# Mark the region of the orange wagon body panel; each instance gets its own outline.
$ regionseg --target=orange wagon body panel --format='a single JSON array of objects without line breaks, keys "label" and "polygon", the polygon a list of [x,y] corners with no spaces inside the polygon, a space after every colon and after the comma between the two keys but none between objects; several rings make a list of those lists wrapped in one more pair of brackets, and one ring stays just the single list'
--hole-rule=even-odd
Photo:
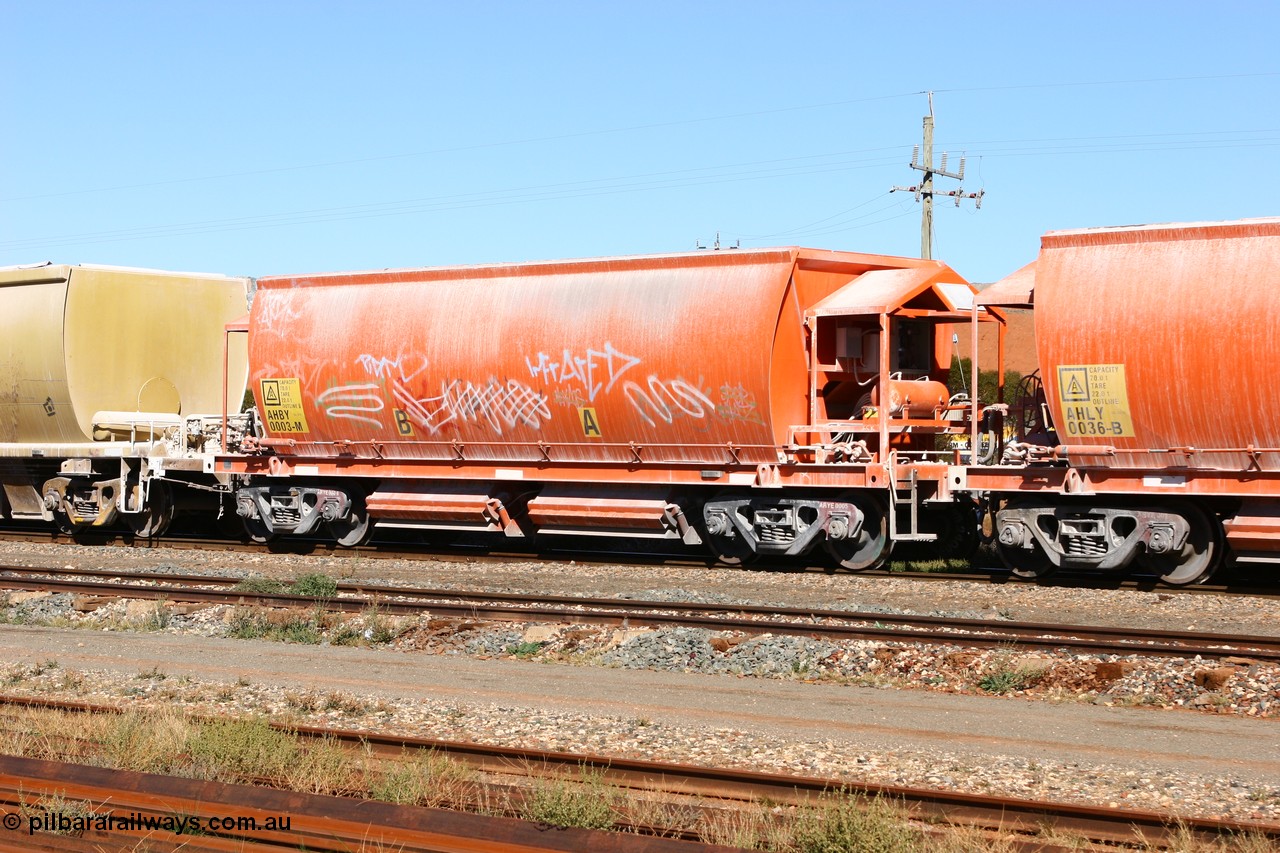
[{"label": "orange wagon body panel", "polygon": [[808,406],[804,310],[870,270],[925,266],[950,281],[958,278],[944,265],[910,259],[790,248],[505,265],[262,278],[254,304],[249,341],[252,384],[271,438],[296,442],[282,451],[313,458],[337,455],[336,442],[375,443],[384,461],[462,459],[482,463],[724,463],[727,457],[745,464],[776,463],[790,426],[806,422]]},{"label": "orange wagon body panel", "polygon": [[1220,223],[1148,226],[1049,233],[1045,236],[1035,270],[1036,329],[1039,359],[1058,436],[1064,444],[1116,447],[1117,455],[1080,457],[1077,466],[1158,469],[1179,468],[1280,471],[1280,428],[1275,381],[1280,372],[1280,293],[1276,278],[1280,262],[1280,218]]}]

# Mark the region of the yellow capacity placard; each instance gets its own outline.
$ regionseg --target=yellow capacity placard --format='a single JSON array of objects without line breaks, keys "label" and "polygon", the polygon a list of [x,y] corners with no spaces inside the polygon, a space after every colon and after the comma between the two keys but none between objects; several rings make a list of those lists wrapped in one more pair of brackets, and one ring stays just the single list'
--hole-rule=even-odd
[{"label": "yellow capacity placard", "polygon": [[1058,367],[1058,391],[1065,423],[1058,425],[1059,433],[1071,437],[1133,437],[1134,431],[1130,415],[1124,364],[1101,365],[1064,365]]},{"label": "yellow capacity placard", "polygon": [[309,429],[302,406],[302,399],[299,378],[274,378],[260,380],[261,399],[263,406],[263,415],[269,431],[274,434],[289,433],[308,433]]}]

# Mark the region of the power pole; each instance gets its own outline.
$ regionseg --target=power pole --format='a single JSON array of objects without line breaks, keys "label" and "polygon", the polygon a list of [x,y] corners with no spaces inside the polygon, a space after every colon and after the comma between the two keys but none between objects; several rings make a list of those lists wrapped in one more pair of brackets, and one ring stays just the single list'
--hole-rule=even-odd
[{"label": "power pole", "polygon": [[[921,184],[912,186],[893,186],[889,192],[901,191],[914,192],[916,201],[922,203],[921,240],[921,259],[931,259],[933,236],[933,200],[934,196],[933,181],[935,175],[963,181],[966,158],[961,157],[958,173],[946,171],[948,154],[942,153],[940,166],[935,169],[933,165],[933,139],[934,121],[931,90],[928,94],[929,114],[923,118],[923,161],[920,157],[921,146],[914,146],[911,167],[924,173]],[[985,190],[967,193],[960,187],[955,190],[943,192],[937,194],[955,198],[955,203],[958,208],[962,198],[975,199],[975,208],[980,209]]]}]

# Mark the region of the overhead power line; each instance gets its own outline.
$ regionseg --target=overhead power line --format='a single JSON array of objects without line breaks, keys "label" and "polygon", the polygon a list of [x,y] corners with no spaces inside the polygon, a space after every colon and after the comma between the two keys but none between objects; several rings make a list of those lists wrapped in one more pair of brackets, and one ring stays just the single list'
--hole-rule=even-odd
[{"label": "overhead power line", "polygon": [[1241,79],[1265,77],[1280,77],[1280,72],[1257,72],[1250,73],[1149,78],[1139,78],[1112,80],[1078,81],[1051,83],[1023,84],[1014,84],[998,86],[966,87],[931,90],[936,93],[952,93],[1040,89],[1097,86],[1132,85],[1173,82],[1186,82],[1231,79]]},{"label": "overhead power line", "polygon": [[911,97],[919,93],[908,92],[820,103],[779,107],[762,110],[742,112],[600,129],[591,129],[560,134],[484,142],[425,150],[266,168],[103,187],[69,190],[53,193],[4,198],[0,201],[16,201],[142,188],[307,170],[462,152],[623,133],[819,109],[900,98]]},{"label": "overhead power line", "polygon": [[248,229],[393,216],[627,193],[746,181],[764,180],[869,168],[881,168],[892,164],[896,158],[875,158],[870,160],[855,160],[760,169],[668,179],[641,180],[609,179],[497,191],[480,192],[369,204],[298,210],[286,212],[75,234],[0,241],[0,249],[12,250],[178,236]]},{"label": "overhead power line", "polygon": [[[921,90],[739,112],[605,128],[587,129],[559,134],[479,142],[463,145],[359,157],[174,178],[0,198],[4,202],[31,200],[156,187],[326,168],[531,144],[717,122],[796,112],[824,109],[910,97],[927,93]],[[1280,71],[1239,74],[1127,79],[1100,81],[1076,81],[1018,84],[999,86],[965,87],[931,90],[935,92],[958,93],[1126,85],[1141,85],[1157,83],[1280,77]]]},{"label": "overhead power line", "polygon": [[[884,167],[900,162],[897,156],[859,157],[855,155],[903,150],[905,144],[844,151],[558,183],[350,205],[343,205],[180,223],[159,224],[123,229],[0,241],[0,249],[11,251],[70,245],[190,235],[259,227],[276,227],[387,216],[409,215],[479,207],[526,203],[737,182],[796,177]],[[1274,147],[1280,143],[1280,136],[1258,136],[1278,133],[1273,129],[1008,140],[987,142],[1005,147],[982,150],[981,157],[1035,156],[1048,153],[1079,155],[1113,155],[1191,150]],[[827,233],[812,227],[842,216],[883,196],[878,194],[867,201],[805,225],[788,228],[770,235],[743,236],[751,241]],[[966,143],[954,147],[972,147],[984,143]]]}]

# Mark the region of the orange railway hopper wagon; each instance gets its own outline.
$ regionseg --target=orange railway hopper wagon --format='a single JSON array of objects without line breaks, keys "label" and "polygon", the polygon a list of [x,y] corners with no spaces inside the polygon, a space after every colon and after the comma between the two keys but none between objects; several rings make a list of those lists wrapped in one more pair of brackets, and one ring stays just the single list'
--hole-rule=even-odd
[{"label": "orange railway hopper wagon", "polygon": [[953,325],[970,321],[974,289],[943,263],[915,259],[794,248],[261,278],[247,327],[251,383],[262,423],[246,453],[220,457],[218,471],[238,475],[237,510],[254,538],[326,528],[344,545],[361,541],[373,523],[437,530],[487,530],[513,536],[555,533],[664,537],[704,544],[726,562],[741,562],[760,554],[797,555],[821,544],[846,568],[870,567],[883,559],[894,539],[933,539],[942,518],[954,528],[947,459],[934,451],[936,436],[969,432],[970,406],[947,391]]},{"label": "orange railway hopper wagon", "polygon": [[1036,577],[1059,567],[1120,570],[1134,564],[1155,572],[1171,585],[1204,581],[1229,553],[1242,560],[1280,558],[1280,422],[1275,377],[1280,374],[1280,218],[1242,221],[1107,228],[1048,233],[1035,263],[981,296],[990,305],[1034,305],[1038,358],[1042,374],[1041,402],[1030,406],[1035,433],[1004,448],[1005,466],[967,470],[966,486],[998,497],[995,524],[1000,554],[1017,573]]}]

